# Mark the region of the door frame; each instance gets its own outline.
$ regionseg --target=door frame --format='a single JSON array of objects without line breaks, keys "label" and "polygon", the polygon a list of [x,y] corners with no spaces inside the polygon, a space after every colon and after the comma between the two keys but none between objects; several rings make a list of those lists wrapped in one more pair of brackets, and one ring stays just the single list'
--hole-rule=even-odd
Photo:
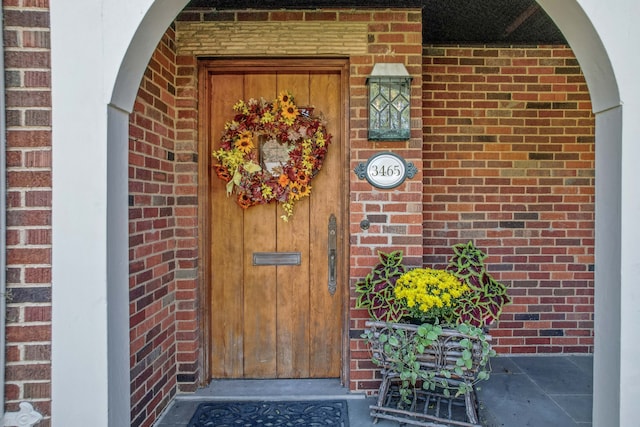
[{"label": "door frame", "polygon": [[349,59],[342,57],[319,58],[315,57],[266,57],[264,58],[202,58],[197,61],[198,91],[198,232],[198,299],[200,355],[199,359],[200,385],[206,385],[211,378],[210,363],[211,329],[210,320],[210,309],[213,296],[210,287],[212,276],[210,261],[210,246],[209,242],[211,218],[210,197],[211,147],[212,136],[208,124],[209,110],[208,95],[210,90],[207,75],[212,70],[220,72],[247,71],[301,71],[338,72],[340,76],[342,114],[339,125],[342,172],[340,185],[341,191],[342,212],[336,213],[339,230],[338,246],[344,255],[338,259],[339,277],[344,288],[342,305],[341,346],[341,360],[340,379],[342,384],[348,384],[350,355],[349,346],[349,302],[350,298],[349,265],[349,172],[350,145],[349,140]]}]

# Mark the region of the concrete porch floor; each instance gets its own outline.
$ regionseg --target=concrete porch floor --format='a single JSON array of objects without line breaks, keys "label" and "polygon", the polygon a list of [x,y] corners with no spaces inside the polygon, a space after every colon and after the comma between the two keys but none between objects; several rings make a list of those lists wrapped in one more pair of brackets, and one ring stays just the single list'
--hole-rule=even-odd
[{"label": "concrete porch floor", "polygon": [[[591,427],[592,397],[592,374],[593,358],[589,355],[570,356],[531,356],[497,357],[492,360],[492,373],[490,379],[479,384],[478,397],[482,425],[488,427]],[[158,421],[154,427],[186,427],[199,402],[215,400],[267,400],[344,399],[348,401],[350,427],[373,426],[373,421],[369,414],[369,405],[376,403],[374,398],[352,393],[340,385],[338,380],[214,380],[206,387],[193,394],[177,396]],[[381,427],[399,426],[397,422],[381,420],[375,425]]]}]

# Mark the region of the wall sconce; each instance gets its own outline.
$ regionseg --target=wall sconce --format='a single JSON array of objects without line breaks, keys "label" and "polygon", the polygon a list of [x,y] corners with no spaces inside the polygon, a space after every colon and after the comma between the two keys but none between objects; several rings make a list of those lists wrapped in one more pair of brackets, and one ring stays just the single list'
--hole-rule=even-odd
[{"label": "wall sconce", "polygon": [[375,63],[371,75],[366,79],[369,87],[369,120],[368,139],[381,141],[398,140],[410,140],[410,84],[412,79],[403,63]]}]

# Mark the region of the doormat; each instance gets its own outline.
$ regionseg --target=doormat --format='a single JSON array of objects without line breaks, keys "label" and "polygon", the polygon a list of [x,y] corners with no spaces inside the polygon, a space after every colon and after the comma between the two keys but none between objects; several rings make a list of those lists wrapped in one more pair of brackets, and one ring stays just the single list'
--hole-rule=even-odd
[{"label": "doormat", "polygon": [[187,427],[249,427],[258,426],[262,427],[279,426],[285,427],[294,426],[330,426],[349,427],[347,403],[345,400],[330,400],[324,401],[310,400],[308,401],[252,401],[208,402],[199,404]]}]

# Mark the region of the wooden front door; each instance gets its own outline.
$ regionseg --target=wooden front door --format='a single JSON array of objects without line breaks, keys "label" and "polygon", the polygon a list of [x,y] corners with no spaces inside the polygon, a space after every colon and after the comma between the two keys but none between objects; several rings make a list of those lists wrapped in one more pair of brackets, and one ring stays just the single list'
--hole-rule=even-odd
[{"label": "wooden front door", "polygon": [[[293,216],[286,222],[280,218],[283,214],[282,208],[274,203],[242,209],[235,201],[235,196],[226,196],[225,185],[210,168],[210,217],[208,243],[210,247],[210,371],[213,378],[306,378],[339,377],[341,372],[342,338],[345,305],[343,275],[337,270],[338,285],[334,295],[328,291],[329,264],[328,259],[328,222],[332,214],[341,222],[343,214],[343,107],[344,65],[329,67],[318,61],[248,61],[209,62],[201,69],[200,78],[204,80],[205,106],[208,114],[205,132],[212,152],[218,148],[225,123],[234,117],[233,105],[239,100],[260,99],[273,100],[283,91],[290,91],[297,106],[314,106],[314,115],[322,114],[332,141],[322,168],[311,184],[311,196],[303,198],[295,204]],[[268,253],[278,258],[281,253],[300,254],[300,265],[254,265],[255,253]],[[339,255],[337,269],[344,268]]]}]

